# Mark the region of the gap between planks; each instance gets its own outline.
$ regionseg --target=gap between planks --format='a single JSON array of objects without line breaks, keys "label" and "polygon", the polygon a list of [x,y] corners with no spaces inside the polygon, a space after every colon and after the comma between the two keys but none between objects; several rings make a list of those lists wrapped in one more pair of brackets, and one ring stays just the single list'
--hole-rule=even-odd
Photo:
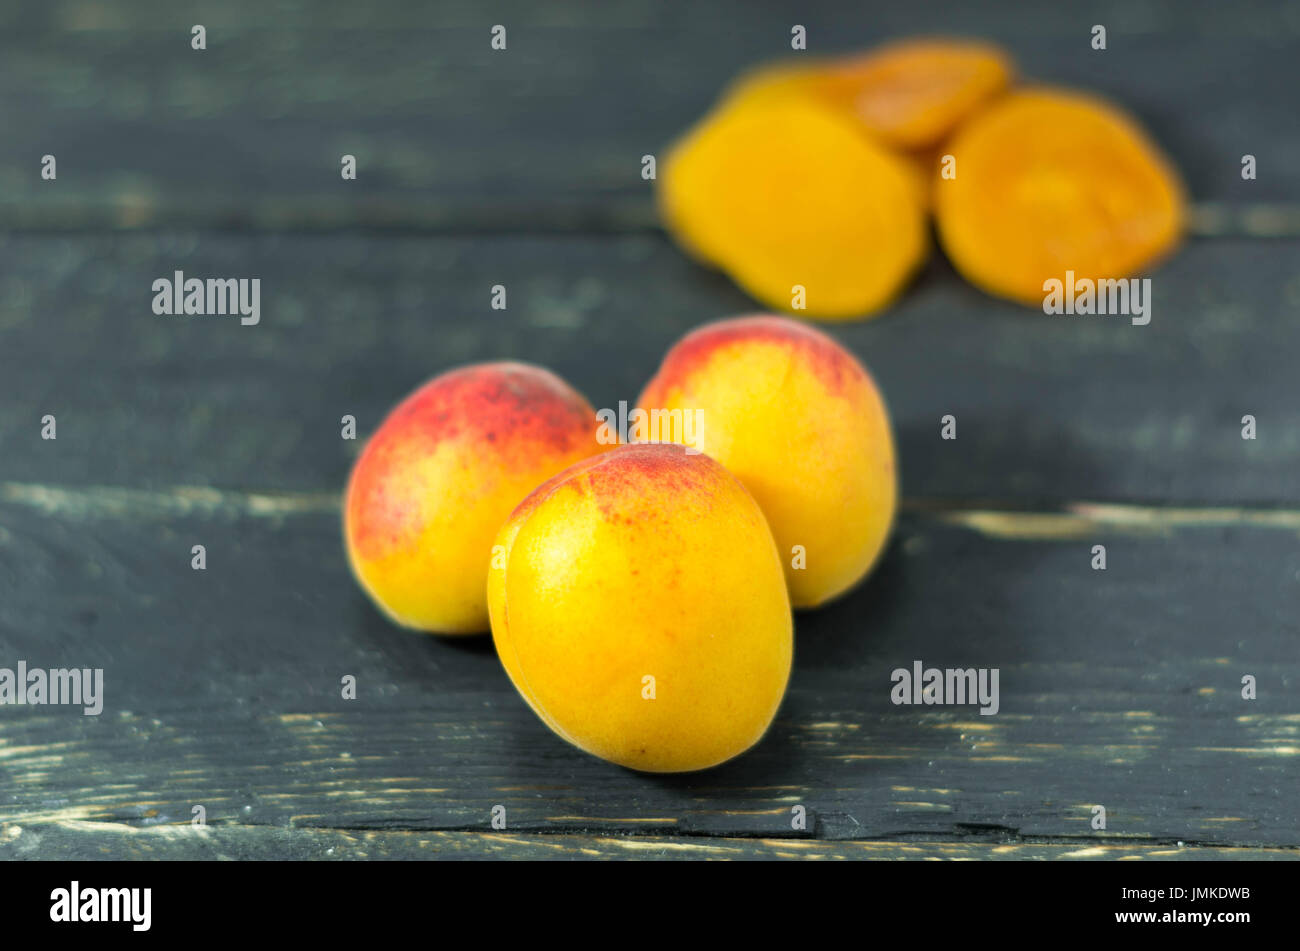
[{"label": "gap between planks", "polygon": [[[493,235],[574,234],[601,235],[663,233],[653,201],[639,196],[601,196],[591,201],[556,202],[540,201],[510,204],[478,200],[455,203],[425,200],[409,195],[377,195],[364,200],[322,201],[320,196],[287,199],[253,195],[242,209],[226,201],[163,198],[123,191],[103,199],[80,198],[74,201],[30,204],[0,200],[0,232],[77,232],[173,229],[254,232],[320,233],[365,230],[420,234]],[[1206,200],[1191,205],[1187,229],[1191,238],[1300,238],[1300,204],[1288,202],[1239,203]]]},{"label": "gap between planks", "polygon": [[[916,514],[994,538],[1014,540],[1066,540],[1084,537],[1097,531],[1135,535],[1166,535],[1179,530],[1238,527],[1300,532],[1300,508],[1255,508],[1216,506],[1182,507],[1082,501],[1063,503],[1053,510],[1029,511],[998,503],[913,498],[902,500],[901,511]],[[70,487],[18,482],[0,482],[0,502],[24,506],[51,516],[73,518],[139,518],[179,516],[277,518],[340,513],[342,492],[245,491],[201,486],[177,486],[153,491],[109,486]]]}]

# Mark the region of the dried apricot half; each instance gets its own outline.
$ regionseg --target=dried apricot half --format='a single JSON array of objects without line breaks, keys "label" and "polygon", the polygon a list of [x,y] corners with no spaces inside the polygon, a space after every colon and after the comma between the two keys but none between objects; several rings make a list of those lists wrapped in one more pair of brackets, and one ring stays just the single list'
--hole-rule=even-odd
[{"label": "dried apricot half", "polygon": [[1094,280],[1125,278],[1146,267],[1177,244],[1186,216],[1184,190],[1176,171],[1136,122],[1112,105],[1090,95],[1050,88],[1031,88],[1008,95],[966,123],[945,149],[955,158],[955,177],[935,181],[934,204],[940,241],[956,268],[972,283],[993,294],[1029,303],[1042,303],[1046,280],[1063,278],[1067,270]]},{"label": "dried apricot half", "polygon": [[798,65],[781,64],[761,68],[738,81],[730,95],[737,98],[811,95],[857,119],[866,130],[891,147],[909,151],[931,149],[940,143],[960,122],[1009,86],[1015,72],[1010,58],[997,47],[980,41],[935,37],[897,41],[860,55],[824,60]]},{"label": "dried apricot half", "polygon": [[812,99],[758,97],[726,106],[707,117],[671,150],[660,173],[659,201],[665,223],[687,249],[720,267],[747,292],[767,306],[803,316],[843,319],[865,315],[888,304],[923,262],[929,245],[923,188],[913,165],[862,134],[852,121]]}]

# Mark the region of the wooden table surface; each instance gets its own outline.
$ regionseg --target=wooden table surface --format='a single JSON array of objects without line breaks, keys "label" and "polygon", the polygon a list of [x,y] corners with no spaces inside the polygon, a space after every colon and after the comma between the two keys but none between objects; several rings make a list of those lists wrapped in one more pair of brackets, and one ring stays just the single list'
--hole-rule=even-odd
[{"label": "wooden table surface", "polygon": [[[52,1],[0,9],[0,667],[103,667],[106,705],[97,718],[66,707],[0,707],[0,858],[422,858],[427,857],[1300,858],[1300,109],[1300,7],[1280,3],[900,4],[435,3],[228,3],[196,13],[176,3]],[[1137,114],[1180,165],[1196,203],[1193,237],[1153,277],[1152,323],[1050,317],[978,293],[937,253],[912,290],[880,318],[830,328],[872,369],[891,405],[901,456],[903,511],[887,556],[869,582],[830,608],[798,615],[794,675],[776,723],[758,748],[721,768],[685,776],[638,775],[577,752],[550,733],[511,688],[487,638],[452,642],[402,631],[383,620],[350,579],[340,540],[339,493],[361,442],[340,439],[340,417],[353,413],[364,437],[398,398],[438,371],[468,361],[516,357],[550,366],[602,407],[633,399],[670,343],[700,322],[756,308],[726,280],[686,261],[658,229],[640,156],[661,151],[739,68],[788,53],[791,24],[805,24],[812,52],[844,51],[927,30],[986,36],[1007,46],[1028,76],[1106,93]],[[155,317],[150,284],[174,272],[262,279],[262,323]],[[1001,669],[1001,711],[891,705],[890,671],[914,662]],[[207,50],[190,49],[190,26],[206,16]],[[340,179],[341,154],[358,156],[358,180]],[[493,284],[507,285],[508,310],[489,308]],[[495,23],[508,27],[506,51],[488,47]],[[957,416],[958,439],[939,439],[944,414]],[[1104,53],[1089,46],[1094,23],[1109,29]],[[1257,156],[1258,180],[1241,180],[1244,153]],[[1092,545],[1106,545],[1108,570],[1090,568]],[[39,177],[45,153],[57,157],[57,181]],[[190,569],[193,544],[207,548],[207,570]],[[41,439],[43,415],[57,417],[57,440]],[[1257,417],[1258,439],[1241,439],[1244,414]],[[342,676],[357,677],[357,700],[340,697]],[[807,830],[791,829],[792,806],[806,807]],[[1258,699],[1240,696],[1246,674],[1258,678]],[[506,829],[491,828],[493,806],[506,807]]]}]

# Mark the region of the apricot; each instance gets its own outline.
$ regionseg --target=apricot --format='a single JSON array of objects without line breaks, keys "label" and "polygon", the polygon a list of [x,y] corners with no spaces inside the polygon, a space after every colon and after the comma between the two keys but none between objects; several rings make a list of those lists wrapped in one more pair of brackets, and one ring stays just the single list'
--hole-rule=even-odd
[{"label": "apricot", "polygon": [[369,440],[352,470],[344,500],[344,536],[353,575],[378,607],[399,625],[441,634],[485,633],[489,623],[484,585],[493,536],[515,506],[541,481],[574,462],[604,449],[597,441],[594,411],[583,397],[550,371],[523,363],[504,362],[473,365],[448,371],[419,387],[393,410]]},{"label": "apricot", "polygon": [[774,316],[752,316],[709,323],[688,334],[673,346],[636,403],[652,419],[655,411],[690,410],[699,414],[693,446],[722,463],[743,482],[765,513],[779,550],[794,607],[815,607],[847,591],[867,574],[885,546],[898,504],[894,443],[887,408],[871,376],[854,356],[826,335],[804,324]]},{"label": "apricot", "polygon": [[937,37],[900,40],[863,54],[794,65],[783,64],[760,68],[740,80],[730,91],[733,97],[813,96],[856,119],[864,130],[891,147],[911,152],[928,152],[941,143],[958,124],[1008,87],[1014,75],[1013,63],[1003,51],[989,43],[963,39]]},{"label": "apricot", "polygon": [[956,178],[936,182],[934,204],[940,241],[956,268],[970,281],[993,295],[1041,305],[1047,279],[1064,279],[1066,270],[1093,281],[1125,278],[1155,262],[1178,242],[1186,217],[1184,190],[1175,170],[1134,121],[1112,105],[1090,95],[1048,88],[1034,88],[1010,94],[963,126],[946,148],[956,159]]},{"label": "apricot", "polygon": [[771,308],[814,317],[842,319],[871,314],[890,302],[924,261],[928,245],[924,191],[912,165],[861,133],[852,120],[813,100],[796,97],[767,99],[757,96],[709,116],[668,153],[659,178],[659,200],[664,221],[688,252],[721,268],[748,293]]},{"label": "apricot", "polygon": [[738,480],[715,461],[673,445],[624,445],[576,464],[539,486],[519,506],[499,532],[487,586],[494,642],[508,676],[530,707],[556,734],[582,750],[622,766],[653,772],[693,771],[716,765],[749,749],[763,736],[783,699],[792,661],[792,618],[775,545],[760,509]]}]

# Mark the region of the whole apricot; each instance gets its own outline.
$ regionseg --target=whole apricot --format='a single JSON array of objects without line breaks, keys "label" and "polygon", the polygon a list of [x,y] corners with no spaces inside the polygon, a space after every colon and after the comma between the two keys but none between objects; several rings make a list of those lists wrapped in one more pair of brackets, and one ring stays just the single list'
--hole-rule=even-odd
[{"label": "whole apricot", "polygon": [[741,483],[717,462],[676,445],[624,445],[571,466],[536,489],[519,506],[499,532],[487,586],[494,640],[504,668],[526,702],[555,733],[584,751],[623,766],[655,773],[708,768],[740,754],[758,742],[773,719],[785,691],[792,660],[792,618],[776,548],[762,512]]},{"label": "whole apricot", "polygon": [[751,316],[706,324],[684,337],[670,350],[636,404],[648,417],[677,410],[696,413],[694,447],[720,461],[745,484],[765,513],[777,543],[794,607],[815,607],[851,588],[867,574],[885,546],[895,514],[898,496],[894,442],[887,408],[871,376],[853,355],[825,334],[792,320],[770,316]]},{"label": "whole apricot", "polygon": [[351,472],[344,500],[344,532],[347,553],[354,576],[380,609],[399,625],[442,634],[481,633],[490,627],[484,587],[493,536],[514,507],[540,482],[576,461],[604,449],[596,440],[595,412],[582,396],[550,371],[523,363],[503,362],[474,365],[448,371],[418,388],[395,408],[369,440]]}]

